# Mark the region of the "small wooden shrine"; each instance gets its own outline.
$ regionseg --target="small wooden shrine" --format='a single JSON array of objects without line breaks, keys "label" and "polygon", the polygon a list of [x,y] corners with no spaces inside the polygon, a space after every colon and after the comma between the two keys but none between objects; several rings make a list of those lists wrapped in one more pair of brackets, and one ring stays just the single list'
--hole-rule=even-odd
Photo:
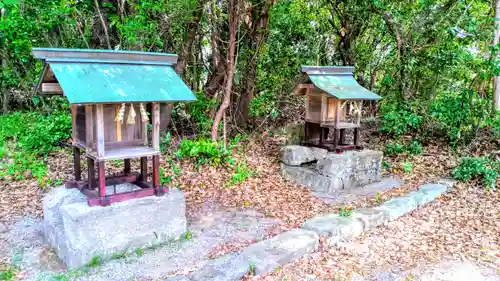
[{"label": "small wooden shrine", "polygon": [[[304,75],[301,81],[294,89],[293,95],[306,95],[306,108],[304,140],[302,144],[308,146],[314,146],[328,149],[330,151],[340,152],[346,150],[363,149],[360,145],[360,123],[362,112],[362,101],[379,100],[381,97],[359,85],[353,76],[354,67],[338,67],[328,66],[324,67],[314,66],[305,66],[300,69]],[[346,141],[346,130],[353,130],[353,143],[347,143]]]},{"label": "small wooden shrine", "polygon": [[[66,182],[66,188],[77,188],[87,197],[89,206],[103,206],[129,199],[155,195],[162,195],[169,189],[160,186],[160,160],[159,103],[188,102],[196,99],[191,91],[174,71],[172,67],[177,62],[177,56],[170,54],[124,51],[34,48],[32,52],[36,58],[44,61],[44,67],[37,88],[38,92],[52,94],[64,94],[71,104],[72,122],[72,138],[74,165],[74,181]],[[105,161],[123,160],[123,174],[105,176]],[[107,190],[106,186],[115,186],[124,183],[132,183],[137,187],[132,191],[117,193],[115,189]],[[81,150],[86,152],[88,175],[87,180],[82,180],[81,171]],[[140,158],[140,172],[132,172],[130,159]],[[148,157],[152,158],[152,180],[148,182]]]}]

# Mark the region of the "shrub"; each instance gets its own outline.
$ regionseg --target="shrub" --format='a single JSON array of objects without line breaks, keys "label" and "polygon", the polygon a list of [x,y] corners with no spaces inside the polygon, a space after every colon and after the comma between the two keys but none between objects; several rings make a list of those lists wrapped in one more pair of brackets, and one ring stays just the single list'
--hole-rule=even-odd
[{"label": "shrub", "polygon": [[454,179],[464,182],[474,179],[478,178],[482,180],[483,184],[486,189],[494,189],[496,185],[497,180],[499,176],[500,163],[496,161],[486,158],[476,158],[466,157],[461,159],[459,165],[452,172]]},{"label": "shrub", "polygon": [[475,91],[465,89],[459,92],[443,93],[429,105],[429,112],[430,120],[436,124],[432,129],[435,131],[441,131],[449,140],[451,144],[455,146],[461,143],[470,141],[475,135],[476,131],[486,119],[491,107],[491,103],[486,99],[479,96]]},{"label": "shrub", "polygon": [[405,145],[403,145],[396,143],[394,144],[390,143],[386,145],[385,151],[385,155],[388,156],[397,156],[397,155],[402,153],[406,153],[410,155],[419,155],[422,153],[423,149],[421,145],[418,141],[414,140],[409,143]]},{"label": "shrub", "polygon": [[253,176],[255,174],[247,167],[246,162],[243,162],[239,164],[236,167],[234,172],[230,178],[227,184],[228,187],[234,185],[242,183],[247,179]]},{"label": "shrub", "polygon": [[423,149],[421,145],[418,141],[413,140],[412,142],[411,142],[407,145],[405,147],[406,152],[411,155],[418,155],[422,154]]},{"label": "shrub", "polygon": [[230,151],[224,149],[219,143],[207,139],[203,139],[191,140],[185,139],[181,141],[179,149],[177,152],[178,159],[193,158],[198,166],[200,165],[209,164],[215,167],[222,165],[234,165],[234,160],[230,156]]},{"label": "shrub", "polygon": [[402,103],[391,103],[389,104],[383,104],[381,107],[381,115],[382,115],[380,131],[395,137],[408,134],[418,129],[422,125],[423,119],[421,115],[417,113],[418,111],[413,108],[409,105]]}]

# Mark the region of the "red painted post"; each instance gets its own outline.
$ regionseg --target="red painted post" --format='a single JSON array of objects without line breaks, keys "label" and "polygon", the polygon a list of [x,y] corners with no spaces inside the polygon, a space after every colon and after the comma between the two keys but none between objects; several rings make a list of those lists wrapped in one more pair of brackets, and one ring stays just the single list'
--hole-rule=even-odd
[{"label": "red painted post", "polygon": [[74,175],[75,181],[80,181],[81,179],[81,163],[80,150],[78,147],[74,146],[73,147],[73,153]]},{"label": "red painted post", "polygon": [[130,159],[124,159],[124,173],[126,174],[130,173],[131,170],[130,165]]},{"label": "red painted post", "polygon": [[95,163],[93,159],[89,157],[87,158],[88,174],[88,183],[89,189],[93,190],[96,188],[95,169]]},{"label": "red painted post", "polygon": [[159,188],[160,186],[160,160],[158,155],[154,155],[156,156],[153,156],[153,188]]},{"label": "red painted post", "polygon": [[147,174],[148,176],[147,167],[147,157],[141,157],[140,165],[141,173],[141,178],[140,180],[144,182],[147,182],[148,179]]},{"label": "red painted post", "polygon": [[99,188],[99,197],[102,198],[106,196],[106,187],[105,168],[105,162],[103,161],[99,161],[98,164],[98,170]]}]

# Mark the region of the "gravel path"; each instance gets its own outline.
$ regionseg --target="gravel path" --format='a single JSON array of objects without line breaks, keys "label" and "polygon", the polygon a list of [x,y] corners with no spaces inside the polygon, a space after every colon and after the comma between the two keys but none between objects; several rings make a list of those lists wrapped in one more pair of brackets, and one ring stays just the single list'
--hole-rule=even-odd
[{"label": "gravel path", "polygon": [[284,266],[280,271],[269,274],[265,276],[255,277],[252,280],[303,280],[310,277],[322,279],[327,278],[341,278],[338,280],[347,280],[355,274],[369,276],[375,272],[388,272],[395,271],[404,272],[417,268],[421,268],[450,260],[469,261],[496,270],[500,269],[500,192],[489,192],[476,188],[468,188],[464,185],[460,184],[449,193],[430,204],[418,210],[407,216],[391,222],[386,226],[378,228],[342,245],[338,248],[322,249],[318,252],[307,256],[291,264]]},{"label": "gravel path", "polygon": [[35,217],[24,217],[12,224],[7,225],[3,224],[0,229],[0,254],[4,264],[11,264],[19,268],[18,273],[20,280],[39,281],[67,280],[90,281],[164,280],[169,276],[176,273],[184,273],[203,265],[210,258],[256,242],[268,238],[281,230],[279,221],[267,219],[261,214],[252,209],[228,209],[222,210],[214,208],[212,204],[208,204],[197,216],[190,219],[188,227],[192,237],[186,240],[173,241],[155,249],[145,249],[142,253],[132,252],[127,255],[94,267],[68,271],[52,250],[44,243],[42,235],[42,220]]}]

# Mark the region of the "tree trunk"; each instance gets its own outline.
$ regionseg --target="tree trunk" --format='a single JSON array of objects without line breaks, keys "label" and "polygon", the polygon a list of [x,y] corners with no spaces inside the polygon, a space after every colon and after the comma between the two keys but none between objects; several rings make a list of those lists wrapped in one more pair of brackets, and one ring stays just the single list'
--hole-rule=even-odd
[{"label": "tree trunk", "polygon": [[237,12],[236,0],[229,0],[228,6],[229,14],[229,46],[227,68],[227,76],[223,101],[218,111],[217,111],[212,129],[212,140],[217,142],[218,138],[218,130],[220,122],[227,108],[229,107],[233,82],[235,67],[236,36],[237,22],[238,17]]},{"label": "tree trunk", "polygon": [[246,67],[246,72],[241,76],[245,78],[243,82],[244,84],[242,91],[237,103],[236,116],[236,120],[239,127],[245,127],[248,121],[250,104],[253,98],[255,90],[255,83],[257,79],[257,65],[262,46],[267,37],[267,29],[269,21],[269,17],[268,13],[270,8],[274,5],[275,1],[273,0],[267,0],[256,16],[258,17],[254,22],[252,18],[252,25],[251,27],[252,31],[250,35],[251,47],[254,52],[252,59],[248,63]]},{"label": "tree trunk", "polygon": [[[183,44],[182,45],[180,54],[179,54],[177,63],[174,69],[176,73],[182,77],[185,70],[187,60],[191,55],[194,41],[196,37],[198,29],[199,24],[201,20],[203,9],[202,9],[204,2],[203,0],[198,0],[197,3],[196,8],[193,13],[193,19],[188,23],[187,28],[187,34]],[[171,121],[171,115],[173,104],[160,103],[160,132],[165,133]]]},{"label": "tree trunk", "polygon": [[[499,56],[498,54],[499,50],[498,49],[498,45],[500,42],[500,0],[495,0],[495,17],[494,15],[495,31],[494,36],[493,45],[496,49],[497,54],[497,58]],[[493,107],[494,111],[500,111],[500,76],[494,76],[493,79]]]},{"label": "tree trunk", "polygon": [[190,57],[194,40],[195,40],[199,25],[202,16],[204,0],[198,0],[197,3],[196,8],[193,12],[193,18],[187,25],[187,30],[188,28],[187,34],[185,40],[185,44],[182,45],[181,49],[176,66],[175,65],[175,70],[177,74],[182,75],[184,71],[186,64],[188,58]]}]

